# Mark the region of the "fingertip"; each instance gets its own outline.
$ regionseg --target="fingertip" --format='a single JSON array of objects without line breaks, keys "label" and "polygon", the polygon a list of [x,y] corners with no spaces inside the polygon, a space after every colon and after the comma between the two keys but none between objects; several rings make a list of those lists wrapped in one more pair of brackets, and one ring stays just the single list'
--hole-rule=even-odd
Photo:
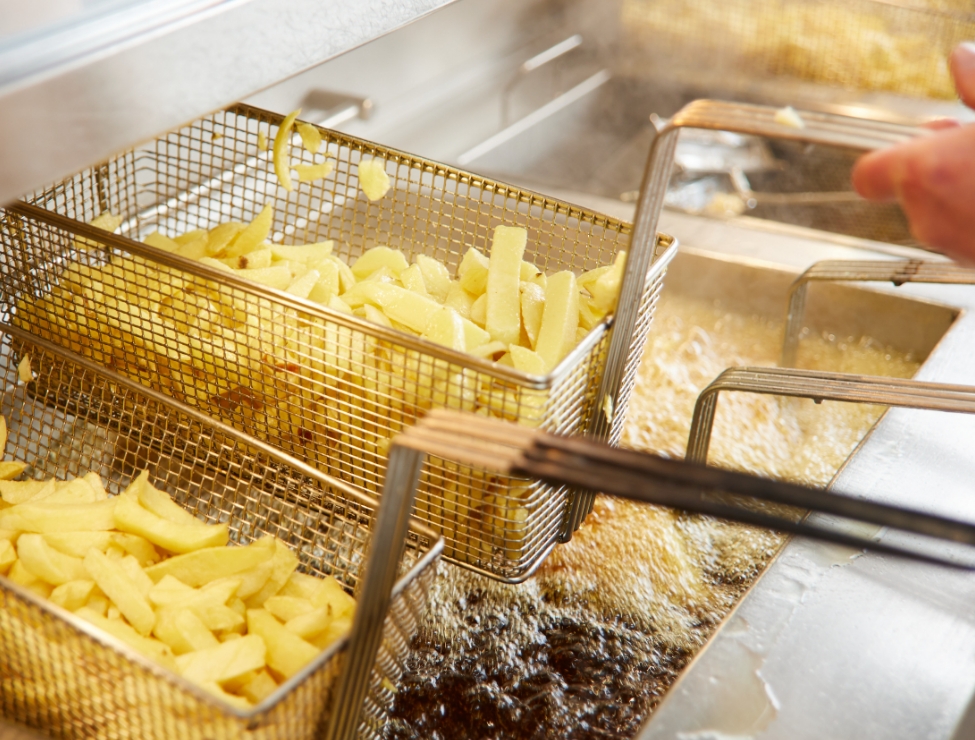
[{"label": "fingertip", "polygon": [[965,42],[958,45],[952,52],[949,63],[956,90],[962,102],[970,108],[975,108],[975,43]]},{"label": "fingertip", "polygon": [[896,195],[895,185],[891,170],[891,158],[886,151],[878,151],[862,156],[855,165],[851,174],[851,181],[854,188],[861,196],[869,200],[886,201],[895,199]]},{"label": "fingertip", "polygon": [[936,131],[951,129],[960,127],[961,123],[957,119],[946,117],[944,118],[937,118],[924,122],[921,126],[929,130]]}]

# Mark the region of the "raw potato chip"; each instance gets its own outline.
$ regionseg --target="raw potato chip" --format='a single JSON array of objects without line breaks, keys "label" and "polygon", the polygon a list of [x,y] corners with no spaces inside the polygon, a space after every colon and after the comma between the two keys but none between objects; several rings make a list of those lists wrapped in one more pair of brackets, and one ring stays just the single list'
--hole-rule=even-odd
[{"label": "raw potato chip", "polygon": [[520,279],[522,260],[527,242],[527,231],[519,227],[498,226],[495,230],[491,250],[487,283],[486,315],[485,328],[494,340],[507,344],[517,343],[521,332],[520,307]]},{"label": "raw potato chip", "polygon": [[391,186],[391,181],[385,170],[384,162],[376,159],[366,159],[360,161],[358,167],[358,175],[360,188],[370,201],[380,200],[389,190]]},{"label": "raw potato chip", "polygon": [[18,378],[20,383],[30,383],[34,378],[34,374],[31,365],[31,359],[29,353],[25,353],[22,359],[18,365]]},{"label": "raw potato chip", "polygon": [[296,126],[298,132],[301,138],[304,148],[312,154],[316,154],[319,150],[321,146],[322,140],[321,134],[317,127],[305,122],[298,122]]},{"label": "raw potato chip", "polygon": [[334,170],[334,164],[330,162],[316,164],[297,164],[293,166],[297,173],[299,182],[311,182],[325,178]]},{"label": "raw potato chip", "polygon": [[275,137],[273,147],[273,162],[275,173],[281,186],[288,191],[293,191],[290,172],[290,164],[289,160],[292,130],[296,117],[301,113],[299,108],[286,116],[280,125]]}]

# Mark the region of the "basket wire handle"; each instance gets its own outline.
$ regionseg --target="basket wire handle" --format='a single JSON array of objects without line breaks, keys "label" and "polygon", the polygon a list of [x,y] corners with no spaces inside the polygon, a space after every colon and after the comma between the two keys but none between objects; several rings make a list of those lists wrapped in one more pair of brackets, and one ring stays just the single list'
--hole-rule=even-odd
[{"label": "basket wire handle", "polygon": [[744,367],[727,369],[701,392],[695,405],[685,460],[702,465],[706,464],[718,398],[722,390],[807,398],[819,403],[826,400],[975,414],[975,388],[961,385],[940,384],[906,379],[877,377],[781,368],[753,368]]},{"label": "basket wire handle", "polygon": [[975,570],[975,564],[970,555],[961,560],[913,548],[907,548],[847,532],[831,524],[783,516],[748,507],[749,502],[771,502],[975,547],[975,524],[937,515],[748,474],[659,457],[653,454],[620,449],[584,437],[565,437],[533,429],[524,429],[503,421],[452,411],[437,410],[395,438],[392,454],[420,460],[425,453],[504,473],[529,476],[555,484],[596,491],[633,500],[698,513],[838,544],[965,570]]},{"label": "basket wire handle", "polygon": [[[350,647],[332,707],[361,707],[367,694],[371,673],[383,636],[383,627],[392,599],[400,561],[404,551],[423,456],[408,449],[393,447],[389,455],[382,496],[369,549],[363,587],[349,639]],[[360,711],[340,712],[338,721],[329,722],[326,740],[351,740],[358,735]]]},{"label": "basket wire handle", "polygon": [[975,269],[967,268],[949,261],[912,259],[908,260],[829,260],[815,263],[797,278],[790,288],[785,333],[780,363],[781,367],[795,367],[809,283],[814,281],[881,282],[890,282],[897,287],[906,283],[953,284],[964,284],[975,285]]},{"label": "basket wire handle", "polygon": [[[646,276],[651,261],[659,219],[671,174],[678,134],[683,128],[716,130],[868,151],[884,148],[931,132],[925,129],[893,123],[860,119],[825,113],[799,111],[802,127],[785,124],[775,120],[780,109],[775,107],[710,100],[698,100],[687,105],[672,117],[658,132],[652,144],[641,186],[627,261],[615,313],[605,369],[598,392],[593,419],[587,432],[598,440],[608,439],[614,422],[607,413],[623,389],[626,364],[631,352],[642,356],[643,347],[631,346]],[[579,494],[574,497],[569,509],[565,531],[570,533],[577,529],[592,507],[593,494]]]}]

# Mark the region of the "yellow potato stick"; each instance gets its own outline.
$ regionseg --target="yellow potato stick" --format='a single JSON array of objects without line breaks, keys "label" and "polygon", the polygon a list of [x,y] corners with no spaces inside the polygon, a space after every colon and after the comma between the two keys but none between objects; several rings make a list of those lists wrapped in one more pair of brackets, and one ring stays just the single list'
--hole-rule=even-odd
[{"label": "yellow potato stick", "polygon": [[458,351],[466,351],[466,336],[463,318],[451,308],[443,307],[434,313],[422,335],[426,339]]},{"label": "yellow potato stick", "polygon": [[[199,593],[197,590],[171,575],[165,575],[150,589],[149,596],[150,602],[157,606],[171,606]],[[233,594],[235,590],[230,583],[224,583],[224,587],[231,586],[224,597],[219,603],[225,603]]]},{"label": "yellow potato stick", "polygon": [[115,526],[114,514],[117,497],[108,500],[87,504],[61,504],[27,503],[13,506],[0,512],[0,529],[7,529],[41,533],[52,532],[93,531],[112,530]]},{"label": "yellow potato stick", "polygon": [[34,374],[31,367],[31,359],[29,353],[25,353],[18,366],[18,379],[20,383],[30,383],[34,378]]},{"label": "yellow potato stick", "polygon": [[257,635],[249,635],[240,639],[187,653],[176,658],[176,662],[180,672],[185,678],[199,683],[210,682],[219,684],[264,667],[267,649],[261,637]]},{"label": "yellow potato stick", "polygon": [[[229,534],[227,524],[202,525],[198,520],[191,524],[178,524],[165,520],[141,506],[138,502],[127,496],[119,496],[111,501],[118,501],[114,513],[114,524],[116,529],[143,537],[150,542],[167,551],[177,553],[188,553],[206,548],[214,548],[228,542]],[[175,558],[164,562],[169,563],[180,558]],[[166,563],[162,563],[155,567],[160,567]]]},{"label": "yellow potato stick", "polygon": [[334,618],[329,607],[312,607],[310,611],[294,616],[285,623],[285,628],[289,631],[305,640],[310,640],[326,630]]},{"label": "yellow potato stick", "polygon": [[17,553],[25,568],[38,578],[54,586],[58,586],[76,580],[88,579],[88,574],[81,558],[72,557],[59,552],[46,543],[40,534],[30,533],[25,533],[18,538],[17,547]]},{"label": "yellow potato stick", "polygon": [[450,275],[446,266],[437,260],[422,254],[416,256],[414,264],[421,271],[426,291],[439,302],[444,302],[450,289],[451,283]]},{"label": "yellow potato stick", "polygon": [[266,659],[268,666],[286,678],[291,678],[318,655],[320,649],[288,631],[273,615],[263,609],[248,609],[247,614],[248,632],[262,637],[267,649]]},{"label": "yellow potato stick", "polygon": [[269,247],[273,257],[277,259],[309,263],[315,263],[323,261],[332,254],[334,243],[331,239],[320,242],[302,245],[280,245],[274,244]]},{"label": "yellow potato stick", "polygon": [[227,246],[221,250],[220,257],[233,257],[246,254],[254,250],[266,240],[271,231],[273,224],[274,211],[270,204],[266,204],[253,221],[240,231]]},{"label": "yellow potato stick", "polygon": [[293,278],[292,272],[287,266],[281,265],[273,265],[269,267],[250,269],[249,268],[234,270],[238,276],[269,287],[284,290],[292,282]]},{"label": "yellow potato stick", "polygon": [[320,275],[319,271],[312,269],[304,275],[292,281],[284,291],[299,298],[308,298],[311,292],[318,282]]},{"label": "yellow potato stick", "polygon": [[389,190],[391,186],[391,181],[385,169],[385,163],[377,159],[364,159],[359,162],[358,169],[359,187],[370,201],[380,200]]},{"label": "yellow potato stick", "polygon": [[246,599],[260,591],[267,582],[271,575],[275,564],[272,557],[252,567],[234,575],[239,578],[241,583],[236,593],[239,598]]},{"label": "yellow potato stick", "polygon": [[626,251],[620,251],[617,256],[611,268],[601,275],[587,287],[593,298],[594,307],[602,311],[603,315],[614,310],[618,297],[626,262]]},{"label": "yellow potato stick", "polygon": [[241,687],[241,693],[250,701],[254,704],[258,704],[271,695],[277,690],[278,685],[266,670],[256,672],[255,677]]},{"label": "yellow potato stick", "polygon": [[247,606],[252,608],[262,606],[267,599],[277,594],[288,580],[297,567],[299,561],[294,552],[281,542],[272,539],[274,546],[273,562],[271,573],[261,590],[246,600]]},{"label": "yellow potato stick", "polygon": [[154,660],[170,670],[177,671],[176,663],[169,647],[159,641],[142,635],[130,626],[119,620],[108,619],[88,606],[78,609],[75,613],[80,617],[132,647],[138,652]]},{"label": "yellow potato stick", "polygon": [[545,360],[537,353],[529,349],[513,344],[509,346],[509,350],[515,369],[534,375],[544,375],[548,370]]},{"label": "yellow potato stick", "polygon": [[70,481],[60,483],[55,490],[41,497],[34,498],[34,502],[47,505],[60,504],[74,504],[93,503],[107,500],[107,496],[101,486],[96,491],[85,478],[77,478]]},{"label": "yellow potato stick", "polygon": [[521,294],[520,299],[522,323],[532,348],[536,347],[539,332],[541,325],[545,301],[545,290],[536,283],[522,282],[520,288]]},{"label": "yellow potato stick", "polygon": [[[113,234],[121,224],[123,220],[121,216],[117,216],[109,212],[105,212],[94,218],[88,224]],[[74,240],[75,247],[82,251],[86,251],[90,249],[99,249],[104,247],[99,242],[83,237],[79,237]]]},{"label": "yellow potato stick", "polygon": [[168,494],[156,488],[149,482],[147,470],[143,470],[128,486],[124,495],[134,495],[143,507],[157,516],[165,520],[176,524],[206,526],[206,524],[195,517],[173,501]]},{"label": "yellow potato stick", "polygon": [[198,239],[178,247],[174,252],[174,254],[193,260],[198,260],[207,256],[207,246],[208,242],[206,234]]},{"label": "yellow potato stick", "polygon": [[489,271],[489,259],[472,246],[465,253],[458,268],[459,285],[468,293],[475,298],[484,293],[486,289]]},{"label": "yellow potato stick", "polygon": [[459,282],[455,281],[450,283],[446,296],[444,300],[444,305],[454,309],[465,319],[470,319],[472,306],[476,299],[462,287]]},{"label": "yellow potato stick", "polygon": [[[171,575],[190,586],[201,586],[213,580],[237,575],[275,556],[276,550],[272,544],[259,541],[243,547],[210,547],[169,558],[146,569],[147,574],[157,583],[166,575]],[[224,541],[226,541],[226,530],[224,530]]]},{"label": "yellow potato stick", "polygon": [[122,570],[129,578],[136,587],[140,594],[147,597],[154,584],[137,560],[131,555],[124,555],[119,562]]},{"label": "yellow potato stick", "polygon": [[264,603],[263,607],[273,615],[281,622],[285,623],[297,616],[313,611],[316,607],[308,599],[296,596],[279,595],[273,596],[267,599]]},{"label": "yellow potato stick", "polygon": [[520,314],[520,277],[522,260],[527,242],[527,230],[519,227],[499,226],[495,228],[489,262],[489,269],[486,292],[487,298],[485,328],[495,340],[508,344],[517,342],[521,331]]},{"label": "yellow potato stick", "polygon": [[344,638],[351,630],[353,620],[349,617],[335,618],[329,623],[325,630],[312,639],[312,644],[321,649],[325,649],[338,640]]},{"label": "yellow potato stick", "polygon": [[267,135],[263,129],[259,129],[257,136],[257,146],[258,150],[262,152],[268,150],[268,140]]},{"label": "yellow potato stick", "polygon": [[14,481],[0,480],[0,497],[7,504],[19,504],[26,503],[36,498],[39,499],[56,491],[56,482],[52,480],[38,480]]},{"label": "yellow potato stick", "polygon": [[475,300],[471,306],[470,315],[470,320],[477,325],[482,328],[486,326],[487,316],[487,295],[485,292]]},{"label": "yellow potato stick", "polygon": [[19,476],[26,468],[26,464],[18,461],[4,461],[0,463],[0,480],[10,480]]},{"label": "yellow potato stick", "polygon": [[139,564],[144,567],[155,563],[159,561],[160,555],[149,541],[140,536],[127,533],[113,532],[111,535],[112,543],[116,545],[134,557]]},{"label": "yellow potato stick", "polygon": [[579,311],[579,294],[575,275],[570,271],[564,271],[551,276],[548,280],[543,315],[535,350],[545,361],[547,369],[551,370],[571,350],[575,343]]},{"label": "yellow potato stick", "polygon": [[302,141],[304,148],[312,154],[316,154],[319,150],[321,146],[322,140],[321,134],[318,128],[306,122],[298,122],[296,127]]},{"label": "yellow potato stick", "polygon": [[4,539],[0,538],[0,575],[6,574],[17,560],[17,555],[15,547],[10,539]]},{"label": "yellow potato stick", "polygon": [[295,164],[293,167],[297,173],[299,182],[312,182],[326,178],[334,169],[334,164],[330,161],[317,164]]},{"label": "yellow potato stick", "polygon": [[169,252],[175,252],[180,246],[176,241],[164,235],[157,231],[153,231],[143,239],[143,243],[156,248]]},{"label": "yellow potato stick", "polygon": [[442,308],[439,303],[428,297],[422,296],[401,287],[387,283],[371,282],[361,282],[344,295],[350,306],[355,307],[367,301],[380,308],[388,318],[405,326],[418,334],[422,333],[435,313]]},{"label": "yellow potato stick", "polygon": [[187,608],[177,609],[160,610],[157,614],[157,619],[153,632],[156,637],[171,648],[175,656],[217,646],[220,642],[193,611]]},{"label": "yellow potato stick", "polygon": [[[409,264],[405,256],[400,250],[391,248],[387,246],[379,245],[366,250],[352,265],[350,269],[356,280],[363,280],[382,268],[387,267],[397,277],[408,268]],[[343,286],[343,290],[348,289]]]},{"label": "yellow potato stick", "polygon": [[118,563],[112,561],[104,554],[95,549],[91,549],[84,559],[84,566],[91,578],[102,592],[112,601],[126,619],[141,636],[149,636],[155,623],[155,614],[146,597],[141,592],[139,587]]},{"label": "yellow potato stick", "polygon": [[220,256],[224,249],[246,228],[246,224],[231,221],[222,223],[211,229],[208,235],[207,247],[206,251],[208,256]]},{"label": "yellow potato stick", "polygon": [[274,139],[272,156],[275,173],[281,186],[289,192],[293,189],[291,181],[290,168],[290,151],[292,130],[296,118],[300,113],[300,108],[287,115],[281,123]]},{"label": "yellow potato stick", "polygon": [[95,583],[90,580],[75,580],[60,585],[54,588],[49,599],[54,603],[69,611],[75,611],[85,605],[90,597],[95,587]]}]

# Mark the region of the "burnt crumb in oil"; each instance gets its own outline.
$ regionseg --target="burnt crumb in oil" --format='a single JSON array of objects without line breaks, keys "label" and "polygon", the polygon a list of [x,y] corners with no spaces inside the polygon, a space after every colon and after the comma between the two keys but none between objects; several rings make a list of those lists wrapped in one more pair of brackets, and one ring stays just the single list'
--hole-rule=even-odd
[{"label": "burnt crumb in oil", "polygon": [[[543,640],[529,646],[512,661],[492,650],[457,653],[456,648],[425,636],[416,640],[412,668],[397,696],[390,736],[394,738],[545,738],[555,736],[580,739],[632,736],[690,657],[686,650],[662,651],[653,644],[653,638],[626,624],[580,623],[574,619],[556,618],[539,626]],[[485,628],[479,648],[503,643],[504,623],[500,621]]]}]

